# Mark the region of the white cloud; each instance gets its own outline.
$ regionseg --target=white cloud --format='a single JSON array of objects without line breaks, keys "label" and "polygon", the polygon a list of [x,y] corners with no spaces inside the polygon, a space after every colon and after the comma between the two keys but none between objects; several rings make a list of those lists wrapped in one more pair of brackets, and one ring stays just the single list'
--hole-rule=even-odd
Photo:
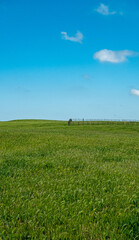
[{"label": "white cloud", "polygon": [[138,96],[139,96],[139,90],[135,89],[132,89],[131,92],[131,94]]},{"label": "white cloud", "polygon": [[83,34],[79,31],[76,31],[78,32],[74,35],[76,36],[70,36],[72,37],[68,36],[67,32],[61,32],[62,36],[62,40],[63,39],[75,42],[82,43],[83,38],[84,38]]},{"label": "white cloud", "polygon": [[116,14],[116,11],[110,11],[108,6],[107,6],[102,3],[100,5],[96,10],[97,12],[103,15],[112,15]]},{"label": "white cloud", "polygon": [[135,56],[136,54],[135,52],[127,50],[118,51],[114,51],[105,49],[103,50],[101,50],[95,53],[94,55],[94,59],[98,59],[100,62],[104,62],[119,63],[127,61],[127,57],[130,56]]}]

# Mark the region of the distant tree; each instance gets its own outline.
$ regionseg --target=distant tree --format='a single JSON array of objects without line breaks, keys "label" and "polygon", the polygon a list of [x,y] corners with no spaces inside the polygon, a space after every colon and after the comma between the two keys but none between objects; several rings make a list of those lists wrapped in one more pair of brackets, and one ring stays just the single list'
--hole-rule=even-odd
[{"label": "distant tree", "polygon": [[70,119],[68,120],[68,124],[69,126],[72,121],[72,119]]}]

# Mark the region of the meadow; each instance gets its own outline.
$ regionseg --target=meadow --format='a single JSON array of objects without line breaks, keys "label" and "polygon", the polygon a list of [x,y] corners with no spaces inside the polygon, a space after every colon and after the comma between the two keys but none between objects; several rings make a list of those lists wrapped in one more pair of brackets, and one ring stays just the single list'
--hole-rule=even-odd
[{"label": "meadow", "polygon": [[139,240],[139,123],[132,123],[126,124],[113,122],[112,124],[95,122],[91,125],[72,125],[68,126],[67,122],[61,121],[29,120],[17,120],[19,121],[0,122],[0,239],[14,239],[21,240],[25,239],[50,240],[102,240],[106,239],[115,240]]}]

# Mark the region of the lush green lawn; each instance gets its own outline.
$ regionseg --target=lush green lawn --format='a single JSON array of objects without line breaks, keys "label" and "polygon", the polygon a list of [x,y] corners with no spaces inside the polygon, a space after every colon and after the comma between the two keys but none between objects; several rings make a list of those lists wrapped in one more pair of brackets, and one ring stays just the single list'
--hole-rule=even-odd
[{"label": "lush green lawn", "polygon": [[68,126],[66,122],[30,120],[23,121],[1,122],[0,125],[0,239],[66,239],[76,239],[99,240],[107,239],[118,240],[139,239],[139,210],[138,206],[139,194],[139,123],[123,124],[115,124],[74,125]]}]

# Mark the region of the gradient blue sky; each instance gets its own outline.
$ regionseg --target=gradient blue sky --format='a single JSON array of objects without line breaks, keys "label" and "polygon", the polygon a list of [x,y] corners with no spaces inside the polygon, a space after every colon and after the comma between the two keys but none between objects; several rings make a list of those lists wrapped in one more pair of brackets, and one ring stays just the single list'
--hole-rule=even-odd
[{"label": "gradient blue sky", "polygon": [[42,119],[55,119],[62,120],[70,118],[119,119],[134,119],[139,120],[139,0],[85,0],[38,0],[0,0],[0,120],[23,119],[31,118]]}]

